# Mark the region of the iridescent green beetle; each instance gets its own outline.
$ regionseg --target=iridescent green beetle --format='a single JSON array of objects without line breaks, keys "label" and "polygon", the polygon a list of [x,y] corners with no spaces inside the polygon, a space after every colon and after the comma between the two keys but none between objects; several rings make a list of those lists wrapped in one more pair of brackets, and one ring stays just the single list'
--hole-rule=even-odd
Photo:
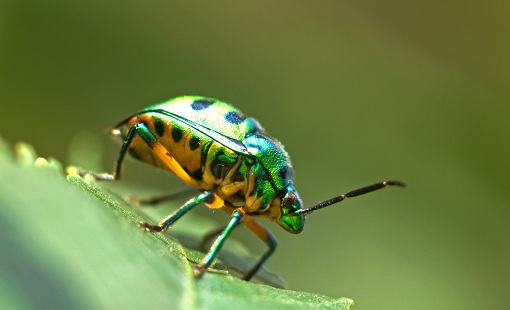
[{"label": "iridescent green beetle", "polygon": [[90,174],[101,180],[115,180],[120,178],[123,159],[128,152],[136,159],[172,172],[189,185],[202,192],[187,202],[178,210],[164,219],[156,226],[143,222],[138,225],[150,232],[160,232],[165,231],[190,209],[203,202],[209,207],[221,209],[231,215],[231,219],[225,228],[221,231],[208,252],[196,268],[196,274],[200,275],[212,265],[224,242],[236,226],[243,223],[259,238],[265,242],[269,249],[244,276],[245,281],[251,279],[273,252],[277,244],[276,240],[266,228],[252,218],[263,217],[272,220],[291,233],[299,233],[303,230],[306,214],[341,201],[348,197],[355,197],[391,185],[404,186],[403,182],[393,181],[382,182],[340,195],[305,209],[293,184],[293,169],[289,157],[282,144],[268,135],[256,120],[246,116],[229,104],[210,98],[195,96],[183,96],[147,108],[126,118],[116,125],[113,132],[122,138],[123,142],[113,174],[79,171],[80,175]]}]

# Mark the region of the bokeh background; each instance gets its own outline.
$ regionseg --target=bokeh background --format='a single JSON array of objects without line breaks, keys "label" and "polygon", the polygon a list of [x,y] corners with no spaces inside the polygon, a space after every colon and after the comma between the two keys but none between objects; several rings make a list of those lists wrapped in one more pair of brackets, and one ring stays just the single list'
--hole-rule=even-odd
[{"label": "bokeh background", "polygon": [[[510,213],[508,200],[510,164],[509,122],[510,112],[510,32],[509,1],[324,1],[238,1],[59,1],[1,0],[0,5],[0,135],[12,142],[20,140],[31,142],[42,156],[51,156],[69,165],[82,139],[96,140],[102,151],[88,150],[92,156],[101,156],[105,169],[110,167],[119,149],[106,134],[106,129],[125,116],[145,106],[186,93],[216,97],[239,107],[244,113],[257,118],[271,134],[283,141],[292,157],[299,194],[308,205],[355,188],[386,179],[400,179],[410,184],[407,189],[386,189],[310,215],[304,233],[294,237],[273,224],[268,224],[281,243],[267,267],[279,273],[292,289],[353,298],[359,309],[502,309],[510,307]],[[131,161],[125,181],[166,190],[180,186],[180,181]],[[265,247],[243,230],[234,234],[259,252]]]}]

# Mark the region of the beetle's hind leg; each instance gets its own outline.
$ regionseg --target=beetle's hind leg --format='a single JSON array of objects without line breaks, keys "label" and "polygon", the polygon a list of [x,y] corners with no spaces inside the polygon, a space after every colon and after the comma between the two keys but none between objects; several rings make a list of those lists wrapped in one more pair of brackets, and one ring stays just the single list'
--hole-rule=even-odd
[{"label": "beetle's hind leg", "polygon": [[136,134],[147,144],[154,156],[158,157],[172,172],[189,185],[195,188],[200,188],[200,187],[196,180],[187,173],[160,142],[144,123],[136,123],[130,127],[122,146],[117,159],[113,173],[98,173],[82,170],[77,171],[78,174],[83,176],[87,174],[94,176],[99,180],[118,180],[121,176],[123,161]]},{"label": "beetle's hind leg", "polygon": [[121,176],[122,167],[125,156],[134,137],[137,132],[150,146],[148,141],[152,141],[157,140],[147,127],[143,124],[133,124],[130,128],[124,140],[120,151],[115,164],[114,171],[111,173],[99,173],[87,170],[80,169],[75,172],[81,176],[90,175],[99,180],[118,180]]}]

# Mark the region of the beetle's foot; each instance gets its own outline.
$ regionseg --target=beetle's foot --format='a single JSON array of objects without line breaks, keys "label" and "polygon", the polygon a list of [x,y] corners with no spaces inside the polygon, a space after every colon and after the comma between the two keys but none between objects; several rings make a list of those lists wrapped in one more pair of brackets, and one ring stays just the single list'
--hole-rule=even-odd
[{"label": "beetle's foot", "polygon": [[93,177],[97,180],[104,180],[111,181],[115,180],[115,176],[113,174],[107,173],[99,173],[87,170],[82,169],[72,166],[66,168],[67,175],[68,174],[76,174],[82,177],[84,177],[88,175]]},{"label": "beetle's foot", "polygon": [[141,204],[141,199],[139,197],[128,195],[122,197],[123,201],[132,206],[140,206]]},{"label": "beetle's foot", "polygon": [[199,278],[200,277],[205,273],[206,269],[203,265],[199,264],[200,265],[195,266],[193,272],[194,270],[194,273],[195,277]]},{"label": "beetle's foot", "polygon": [[138,225],[139,227],[148,232],[162,232],[164,228],[158,225],[152,225],[146,222],[139,222]]},{"label": "beetle's foot", "polygon": [[80,173],[79,174],[83,176],[84,175],[88,174],[93,176],[98,180],[102,180],[111,181],[115,180],[115,176],[113,174],[107,173],[94,173],[89,171],[83,170],[82,170],[78,172]]}]

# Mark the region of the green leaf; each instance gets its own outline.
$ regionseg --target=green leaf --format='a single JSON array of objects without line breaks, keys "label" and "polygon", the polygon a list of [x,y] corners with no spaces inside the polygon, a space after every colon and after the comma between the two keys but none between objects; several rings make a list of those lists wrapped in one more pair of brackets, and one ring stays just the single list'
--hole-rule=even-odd
[{"label": "green leaf", "polygon": [[[0,237],[0,307],[12,309],[94,308],[119,309],[123,308],[216,309],[242,308],[247,309],[273,308],[284,309],[348,309],[353,301],[347,298],[332,298],[315,294],[285,290],[261,284],[250,283],[233,277],[226,272],[210,271],[198,280],[193,275],[192,262],[200,259],[198,252],[186,248],[167,234],[149,234],[139,229],[135,224],[143,218],[94,181],[71,175],[66,178],[59,163],[54,160],[38,158],[29,146],[22,144],[15,146],[17,157],[11,154],[5,144],[0,143],[0,223],[2,230]],[[180,232],[186,236],[186,228]],[[192,222],[201,220],[195,217]]]}]

